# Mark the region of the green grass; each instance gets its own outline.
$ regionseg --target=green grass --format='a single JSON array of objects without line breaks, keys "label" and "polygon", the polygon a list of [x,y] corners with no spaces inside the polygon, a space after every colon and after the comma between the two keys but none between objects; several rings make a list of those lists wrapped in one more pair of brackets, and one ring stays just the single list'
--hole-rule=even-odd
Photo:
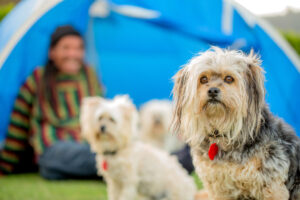
[{"label": "green grass", "polygon": [[[22,174],[20,175],[15,175],[5,176],[0,178],[0,200],[106,200],[107,198],[106,186],[103,182],[95,180],[79,180],[57,181],[48,181],[42,178],[37,174]],[[193,177],[199,189],[202,188],[201,182],[194,172]]]},{"label": "green grass", "polygon": [[199,190],[203,188],[202,182],[201,181],[198,177],[194,171],[192,174],[192,178],[193,177],[198,189],[199,189]]},{"label": "green grass", "polygon": [[48,181],[42,178],[37,174],[24,174],[20,175],[13,175],[2,177],[0,179],[0,200],[65,200],[106,200],[107,198],[106,187],[103,182],[95,180],[81,180],[59,181]]}]

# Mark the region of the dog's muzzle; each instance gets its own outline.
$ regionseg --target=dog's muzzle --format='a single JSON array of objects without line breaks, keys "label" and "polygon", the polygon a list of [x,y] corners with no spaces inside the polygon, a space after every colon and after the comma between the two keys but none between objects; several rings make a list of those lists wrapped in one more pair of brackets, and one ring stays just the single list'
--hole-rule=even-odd
[{"label": "dog's muzzle", "polygon": [[96,139],[100,139],[101,135],[107,134],[106,133],[106,129],[107,131],[106,126],[102,125],[99,127],[99,130],[96,134]]},{"label": "dog's muzzle", "polygon": [[102,125],[101,127],[100,125],[100,133],[103,134],[106,132],[106,126]]},{"label": "dog's muzzle", "polygon": [[209,104],[220,104],[224,106],[225,107],[226,107],[224,103],[221,100],[221,91],[220,89],[216,87],[214,87],[210,88],[207,92],[208,98],[207,102],[207,106]]},{"label": "dog's muzzle", "polygon": [[220,93],[221,92],[219,88],[215,87],[213,87],[209,89],[208,92],[208,96],[213,99],[214,98],[216,98]]}]

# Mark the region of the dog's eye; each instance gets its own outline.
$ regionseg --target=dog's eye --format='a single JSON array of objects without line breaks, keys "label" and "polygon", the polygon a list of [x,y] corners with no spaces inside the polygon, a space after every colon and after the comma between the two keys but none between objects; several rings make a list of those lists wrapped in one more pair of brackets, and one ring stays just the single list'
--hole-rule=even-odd
[{"label": "dog's eye", "polygon": [[207,76],[204,76],[200,78],[200,82],[201,84],[205,84],[208,83],[208,79]]},{"label": "dog's eye", "polygon": [[235,79],[231,76],[226,76],[224,80],[226,83],[232,83],[234,80]]},{"label": "dog's eye", "polygon": [[109,120],[114,123],[115,123],[115,119],[111,117],[110,116]]},{"label": "dog's eye", "polygon": [[101,116],[97,119],[100,120],[104,119],[103,118],[103,116]]}]

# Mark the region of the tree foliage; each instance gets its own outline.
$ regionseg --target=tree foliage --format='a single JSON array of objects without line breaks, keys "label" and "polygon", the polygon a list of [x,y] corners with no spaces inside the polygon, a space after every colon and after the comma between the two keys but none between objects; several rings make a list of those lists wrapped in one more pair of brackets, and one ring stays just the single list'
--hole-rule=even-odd
[{"label": "tree foliage", "polygon": [[289,43],[295,50],[298,54],[299,56],[300,54],[300,34],[295,32],[290,31],[288,32],[282,32],[282,34]]},{"label": "tree foliage", "polygon": [[14,8],[15,4],[16,3],[7,3],[9,4],[1,5],[0,10],[0,21]]}]

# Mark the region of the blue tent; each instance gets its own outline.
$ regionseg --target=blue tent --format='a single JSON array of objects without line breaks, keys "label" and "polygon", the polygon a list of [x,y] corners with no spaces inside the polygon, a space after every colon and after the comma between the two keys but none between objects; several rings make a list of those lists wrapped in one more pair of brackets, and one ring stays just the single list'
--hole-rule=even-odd
[{"label": "blue tent", "polygon": [[159,1],[145,0],[50,0],[22,0],[0,25],[0,141],[2,140],[6,131],[12,106],[20,86],[35,67],[43,65],[46,61],[50,35],[58,25],[71,24],[86,37],[87,51],[86,59],[91,65],[96,67],[97,74],[105,86],[107,97],[112,97],[116,94],[129,94],[137,105],[154,98],[169,98],[173,84],[171,78],[179,68],[198,52],[206,50],[212,45],[248,51],[252,48],[261,54],[266,75],[267,100],[273,113],[283,118],[300,133],[300,114],[298,106],[300,102],[300,63],[296,55],[282,38],[266,24],[249,13],[239,5],[228,0],[185,0],[163,0]]}]

